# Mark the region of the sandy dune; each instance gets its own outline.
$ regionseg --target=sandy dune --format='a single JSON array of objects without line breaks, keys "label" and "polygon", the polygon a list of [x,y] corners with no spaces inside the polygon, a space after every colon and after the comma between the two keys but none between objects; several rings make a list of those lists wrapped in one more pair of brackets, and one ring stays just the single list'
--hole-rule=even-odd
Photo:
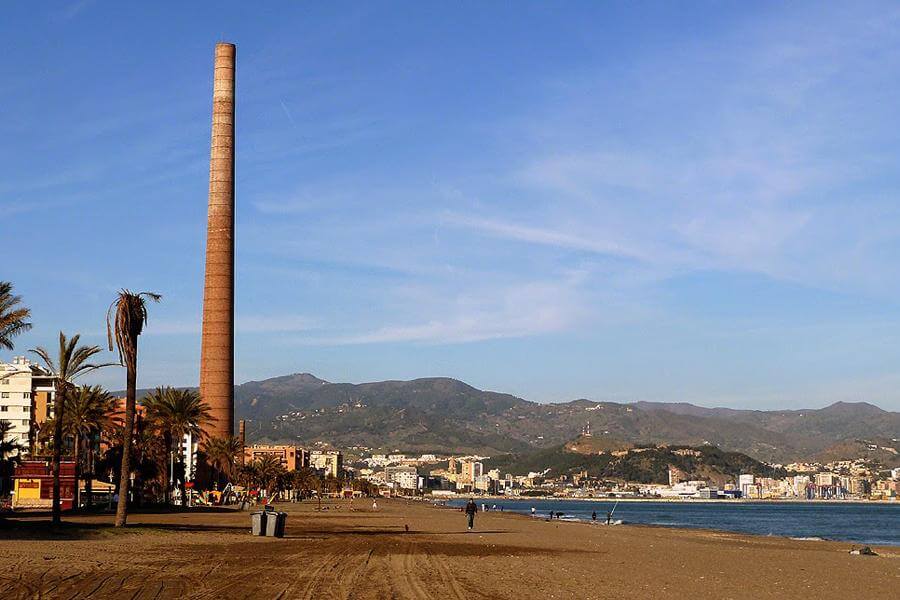
[{"label": "sandy dune", "polygon": [[848,544],[626,526],[610,528],[563,522],[549,522],[508,514],[479,514],[474,533],[466,533],[463,514],[414,502],[384,501],[374,513],[368,503],[355,503],[358,510],[350,512],[346,503],[332,504],[330,510],[316,513],[314,504],[282,505],[290,514],[285,539],[250,537],[247,514],[233,511],[148,514],[135,515],[127,532],[111,530],[109,516],[68,517],[70,525],[56,537],[45,529],[46,516],[16,517],[0,524],[0,598],[361,598],[691,598],[888,598],[900,585],[900,549],[879,548],[880,557],[850,556]]}]

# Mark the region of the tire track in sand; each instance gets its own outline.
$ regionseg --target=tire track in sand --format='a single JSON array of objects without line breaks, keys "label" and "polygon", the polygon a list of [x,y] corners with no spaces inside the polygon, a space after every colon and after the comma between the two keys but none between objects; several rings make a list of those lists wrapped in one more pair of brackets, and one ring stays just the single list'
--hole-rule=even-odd
[{"label": "tire track in sand", "polygon": [[434,566],[445,586],[445,592],[454,600],[467,600],[468,596],[452,572],[447,563],[446,555],[436,555],[430,552],[425,552],[428,562]]},{"label": "tire track in sand", "polygon": [[408,541],[402,554],[390,553],[390,568],[395,582],[399,580],[403,585],[397,590],[402,597],[433,600],[433,595],[429,592],[427,583],[422,580],[417,567],[417,563],[414,553],[418,546],[414,541]]}]

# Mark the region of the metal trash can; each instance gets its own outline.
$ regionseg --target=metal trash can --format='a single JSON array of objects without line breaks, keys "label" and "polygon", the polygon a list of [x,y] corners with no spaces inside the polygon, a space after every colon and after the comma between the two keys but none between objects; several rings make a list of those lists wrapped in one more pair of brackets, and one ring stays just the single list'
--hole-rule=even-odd
[{"label": "metal trash can", "polygon": [[282,512],[269,512],[267,515],[266,526],[265,524],[266,530],[265,536],[283,538],[286,519],[286,513]]},{"label": "metal trash can", "polygon": [[286,524],[287,512],[279,512],[276,523],[276,531],[275,535],[280,538],[284,536]]},{"label": "metal trash can", "polygon": [[267,529],[267,521],[271,520],[274,521],[274,519],[267,519],[267,514],[265,511],[251,512],[251,533],[255,536],[265,536]]}]

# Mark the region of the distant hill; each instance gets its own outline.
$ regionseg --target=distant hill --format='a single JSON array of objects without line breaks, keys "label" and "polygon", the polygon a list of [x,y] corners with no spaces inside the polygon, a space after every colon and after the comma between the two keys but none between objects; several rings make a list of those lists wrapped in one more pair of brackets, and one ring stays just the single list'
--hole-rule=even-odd
[{"label": "distant hill", "polygon": [[627,404],[581,400],[557,404],[538,404],[507,394],[480,390],[453,378],[435,378],[355,384],[329,383],[310,374],[302,373],[235,386],[236,419],[246,419],[249,438],[254,441],[312,443],[320,440],[342,447],[363,446],[385,450],[452,452],[468,452],[484,454],[520,453],[560,446],[576,438],[583,427],[590,421],[595,443],[665,444],[692,446],[712,445],[768,461],[810,460],[844,440],[900,437],[900,413],[885,411],[868,403],[837,403],[822,409],[783,411],[758,411],[699,407],[695,405],[642,402]]},{"label": "distant hill", "polygon": [[900,467],[900,443],[885,438],[870,438],[866,440],[858,439],[840,441],[816,454],[815,459],[820,462],[826,462],[857,459],[863,459],[881,464],[888,468]]},{"label": "distant hill", "polygon": [[766,465],[742,453],[725,451],[709,445],[695,447],[679,446],[658,446],[605,450],[595,453],[575,452],[573,448],[584,448],[590,444],[590,438],[580,438],[564,445],[520,454],[505,455],[486,460],[485,467],[489,469],[498,468],[501,472],[519,475],[550,469],[546,474],[552,477],[584,472],[593,477],[639,483],[668,483],[669,467],[675,468],[686,479],[702,479],[720,486],[734,481],[740,473],[750,473],[762,476],[785,476],[786,472],[772,469]]}]

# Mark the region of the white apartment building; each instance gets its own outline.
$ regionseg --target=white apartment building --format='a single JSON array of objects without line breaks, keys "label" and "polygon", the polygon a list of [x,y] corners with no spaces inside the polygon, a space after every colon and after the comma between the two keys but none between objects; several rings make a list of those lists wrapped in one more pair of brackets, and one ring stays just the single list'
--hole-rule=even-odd
[{"label": "white apartment building", "polygon": [[343,457],[341,452],[337,451],[325,451],[315,450],[310,452],[309,461],[309,466],[315,469],[320,470],[333,477],[339,477],[343,469]]},{"label": "white apartment building", "polygon": [[52,404],[55,395],[53,379],[48,371],[21,356],[16,356],[11,363],[0,362],[0,420],[7,421],[13,426],[6,437],[15,442],[22,448],[27,450],[35,440],[36,428],[53,414]]},{"label": "white apartment building", "polygon": [[418,488],[418,473],[415,467],[407,466],[401,466],[397,467],[385,467],[384,478],[386,482],[396,483],[400,489],[410,490],[414,490]]},{"label": "white apartment building", "polygon": [[741,492],[743,497],[747,498],[759,496],[758,495],[755,483],[755,478],[753,474],[741,474],[738,478],[738,488]]}]

